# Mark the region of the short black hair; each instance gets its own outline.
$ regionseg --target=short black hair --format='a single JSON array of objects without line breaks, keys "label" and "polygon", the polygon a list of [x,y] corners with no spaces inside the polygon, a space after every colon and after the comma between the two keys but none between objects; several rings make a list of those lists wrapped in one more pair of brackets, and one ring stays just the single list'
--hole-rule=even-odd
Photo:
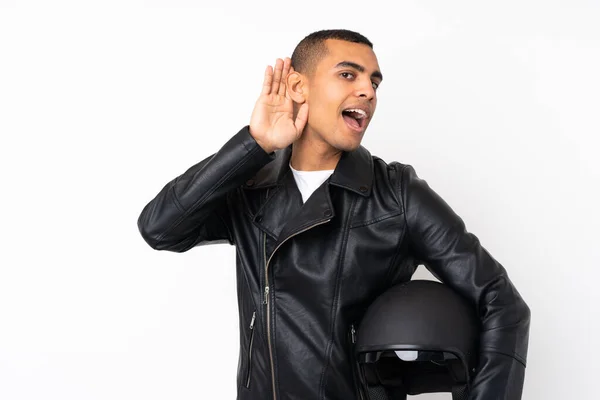
[{"label": "short black hair", "polygon": [[326,39],[332,39],[368,45],[372,49],[373,45],[366,37],[356,32],[344,29],[335,29],[333,30],[322,30],[314,32],[310,34],[300,41],[294,50],[291,59],[291,63],[295,71],[311,76],[317,64],[323,57],[327,55],[327,47],[325,43]]}]

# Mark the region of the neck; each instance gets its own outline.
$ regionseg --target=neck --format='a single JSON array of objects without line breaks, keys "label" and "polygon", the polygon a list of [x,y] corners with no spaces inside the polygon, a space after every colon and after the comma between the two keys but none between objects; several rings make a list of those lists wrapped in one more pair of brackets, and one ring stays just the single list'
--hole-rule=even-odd
[{"label": "neck", "polygon": [[301,137],[293,143],[290,162],[293,168],[297,170],[304,171],[334,170],[341,157],[342,151],[335,148],[321,140],[317,139],[315,134],[313,134],[306,128]]}]

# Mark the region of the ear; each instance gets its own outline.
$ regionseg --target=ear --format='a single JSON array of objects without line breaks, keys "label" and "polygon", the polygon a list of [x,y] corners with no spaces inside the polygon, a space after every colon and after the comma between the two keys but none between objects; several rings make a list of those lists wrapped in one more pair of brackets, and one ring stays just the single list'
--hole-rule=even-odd
[{"label": "ear", "polygon": [[308,86],[306,83],[306,77],[299,73],[293,70],[291,70],[287,77],[287,92],[291,99],[295,102],[299,104],[303,104],[306,100],[308,95]]}]

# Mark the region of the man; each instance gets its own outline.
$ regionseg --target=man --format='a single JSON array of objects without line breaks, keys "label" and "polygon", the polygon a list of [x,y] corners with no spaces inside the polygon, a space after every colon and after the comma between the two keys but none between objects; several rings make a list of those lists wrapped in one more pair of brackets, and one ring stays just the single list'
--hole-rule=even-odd
[{"label": "man", "polygon": [[225,242],[236,246],[238,303],[240,315],[240,362],[238,372],[238,400],[358,400],[349,360],[348,330],[351,323],[358,323],[369,304],[388,287],[410,279],[418,265],[423,264],[439,279],[472,301],[481,316],[482,326],[480,362],[470,400],[520,399],[528,341],[530,311],[502,268],[466,228],[459,216],[418,176],[412,166],[395,162],[388,164],[359,145],[377,105],[377,89],[383,78],[370,41],[360,34],[345,30],[318,31],[301,40],[291,58],[277,59],[275,68],[266,67],[263,90],[255,105],[249,125],[242,128],[218,152],[195,165],[170,182],[144,208],[138,220],[139,231],[153,249],[182,252],[203,244]]}]

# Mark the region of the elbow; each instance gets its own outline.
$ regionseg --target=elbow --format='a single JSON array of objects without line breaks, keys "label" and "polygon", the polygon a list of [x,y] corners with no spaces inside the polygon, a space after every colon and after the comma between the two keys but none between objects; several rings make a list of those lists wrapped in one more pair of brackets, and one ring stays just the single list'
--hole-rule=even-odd
[{"label": "elbow", "polygon": [[529,326],[531,318],[531,310],[529,306],[526,302],[523,297],[518,291],[512,282],[507,278],[507,288],[511,294],[513,306],[511,312],[515,318],[518,322],[517,323],[523,327],[526,332],[530,331],[529,330]]},{"label": "elbow", "polygon": [[143,213],[139,217],[137,221],[137,226],[140,233],[145,242],[153,249],[157,250],[161,250],[160,245],[160,233],[148,222]]},{"label": "elbow", "polygon": [[185,252],[197,245],[201,238],[194,237],[180,238],[166,232],[156,224],[149,223],[144,219],[142,214],[138,220],[137,224],[139,232],[144,240],[152,249],[160,251],[167,251],[179,253]]},{"label": "elbow", "polygon": [[531,317],[531,309],[510,279],[506,275],[502,275],[486,288],[484,292],[483,303],[485,306],[485,314],[489,316],[495,316],[494,321],[496,326],[501,326],[509,324],[528,325]]},{"label": "elbow", "polygon": [[518,316],[519,323],[522,325],[524,334],[528,339],[530,327],[531,319],[531,309],[523,299],[523,298],[519,296],[519,300],[518,304],[516,308],[516,312]]},{"label": "elbow", "polygon": [[171,250],[169,243],[169,237],[166,223],[164,218],[157,217],[158,213],[154,212],[154,210],[149,203],[143,210],[138,217],[137,222],[138,231],[146,243],[154,250]]},{"label": "elbow", "polygon": [[528,325],[531,319],[531,310],[529,306],[527,305],[523,299],[521,299],[521,303],[520,310],[519,310],[522,320],[527,321]]},{"label": "elbow", "polygon": [[515,359],[519,360],[526,367],[529,342],[531,314],[531,308],[521,299],[520,303],[516,310],[519,328],[517,330],[518,335],[517,338],[515,350]]}]

